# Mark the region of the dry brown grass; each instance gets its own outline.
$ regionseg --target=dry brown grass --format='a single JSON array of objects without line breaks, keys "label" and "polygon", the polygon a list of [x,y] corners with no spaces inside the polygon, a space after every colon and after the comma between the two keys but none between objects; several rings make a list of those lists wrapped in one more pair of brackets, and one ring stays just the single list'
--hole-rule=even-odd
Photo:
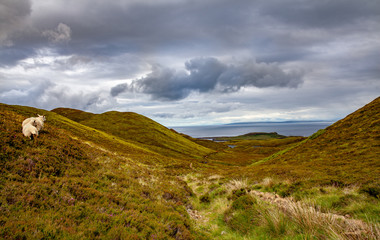
[{"label": "dry brown grass", "polygon": [[[380,239],[380,228],[379,224],[369,224],[359,220],[346,218],[345,216],[340,215],[329,212],[321,212],[318,208],[300,201],[296,202],[289,198],[282,198],[275,194],[259,192],[260,191],[251,191],[250,194],[263,201],[265,201],[275,205],[302,229],[307,233],[314,236],[318,236],[324,239],[330,239],[329,237],[325,238],[323,236],[327,233],[331,238],[338,239]],[[274,213],[271,221],[275,223],[279,222]]]}]

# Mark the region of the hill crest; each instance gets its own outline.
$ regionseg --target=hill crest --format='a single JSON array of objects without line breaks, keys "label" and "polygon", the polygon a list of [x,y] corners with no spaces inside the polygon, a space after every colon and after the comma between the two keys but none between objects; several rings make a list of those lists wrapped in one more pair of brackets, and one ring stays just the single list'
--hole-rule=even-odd
[{"label": "hill crest", "polygon": [[156,122],[151,119],[139,114],[132,112],[125,112],[111,111],[99,114],[95,114],[67,108],[60,108],[51,110],[54,112],[78,122],[79,123],[108,133],[128,141],[166,156],[179,157],[193,157],[200,158],[212,152],[212,150],[197,144],[193,141],[192,141]]}]

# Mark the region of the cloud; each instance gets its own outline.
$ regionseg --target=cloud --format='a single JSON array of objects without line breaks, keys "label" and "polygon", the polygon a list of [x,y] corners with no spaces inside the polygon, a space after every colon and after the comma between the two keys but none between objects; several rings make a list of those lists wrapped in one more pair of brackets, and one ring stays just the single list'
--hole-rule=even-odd
[{"label": "cloud", "polygon": [[54,43],[62,43],[67,42],[71,40],[71,28],[65,24],[61,23],[59,23],[55,30],[47,30],[42,32],[42,35],[48,38],[49,40],[50,41]]},{"label": "cloud", "polygon": [[130,84],[125,83],[117,85],[111,89],[110,94],[115,97],[124,92],[133,92],[149,94],[155,100],[172,101],[186,98],[190,93],[195,92],[205,93],[215,91],[222,93],[239,91],[242,87],[255,87],[259,88],[274,87],[281,87],[296,88],[302,83],[303,71],[292,71],[286,72],[280,68],[277,64],[262,63],[258,63],[252,60],[244,62],[237,62],[233,64],[226,64],[215,58],[210,57],[208,58],[197,58],[189,60],[185,64],[185,72],[163,67],[158,65],[153,68],[152,72],[142,78],[133,80]]},{"label": "cloud", "polygon": [[115,97],[116,96],[123,92],[127,91],[129,86],[129,85],[125,83],[126,84],[119,84],[114,87],[112,87],[110,92],[111,96]]},{"label": "cloud", "polygon": [[17,104],[36,107],[46,109],[51,109],[64,106],[65,107],[80,109],[89,111],[100,112],[108,109],[115,104],[114,99],[110,98],[106,92],[98,91],[91,91],[83,92],[64,85],[59,85],[48,80],[43,80],[41,81],[36,81],[28,87],[16,89],[6,90],[0,93],[0,102],[5,102],[9,104]]},{"label": "cloud", "polygon": [[27,17],[31,14],[31,5],[30,1],[26,0],[4,0],[0,2],[0,46],[8,46],[6,47],[13,46],[12,35],[23,30],[25,26]]},{"label": "cloud", "polygon": [[259,10],[262,15],[269,15],[274,18],[279,20],[281,22],[298,26],[304,28],[321,28],[330,29],[354,24],[367,19],[375,19],[379,20],[380,8],[380,2],[368,0],[361,1],[353,0],[338,0],[330,1],[326,0],[320,1],[278,0],[276,1],[264,2]]},{"label": "cloud", "polygon": [[161,118],[172,118],[176,115],[172,113],[156,113],[152,115],[154,116],[152,117]]},{"label": "cloud", "polygon": [[[380,2],[373,0],[323,0],[319,1],[297,0],[207,0],[116,0],[112,1],[94,0],[53,0],[0,0],[0,102],[27,105],[44,108],[65,106],[97,111],[106,110],[135,111],[150,116],[161,117],[162,121],[175,123],[178,119],[185,119],[187,124],[219,122],[231,116],[247,119],[265,115],[274,116],[280,112],[300,109],[297,113],[305,117],[308,109],[327,109],[339,102],[336,112],[347,113],[379,94],[379,63]],[[256,60],[232,61],[230,56],[240,59],[252,58]],[[189,113],[195,117],[186,118]]]}]

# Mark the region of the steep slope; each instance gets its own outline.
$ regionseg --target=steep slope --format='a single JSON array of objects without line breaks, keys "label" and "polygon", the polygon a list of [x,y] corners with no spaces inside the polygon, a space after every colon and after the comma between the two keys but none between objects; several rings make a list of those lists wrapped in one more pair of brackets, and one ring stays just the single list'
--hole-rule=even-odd
[{"label": "steep slope", "polygon": [[293,179],[306,179],[323,183],[331,183],[339,185],[352,184],[380,184],[380,97],[370,103],[327,128],[316,133],[295,147],[274,155],[261,163],[251,166],[250,171],[258,176],[274,176]]},{"label": "steep slope", "polygon": [[181,135],[142,115],[130,112],[121,112],[113,111],[100,114],[93,114],[71,109],[63,108],[51,110],[73,120],[77,121],[82,124],[96,129],[101,130],[128,141],[166,156],[179,157],[195,157],[200,158],[212,152],[212,150],[197,144],[196,143],[185,138]]},{"label": "steep slope", "polygon": [[[165,157],[106,133],[80,124],[55,113],[33,108],[0,104],[0,239],[184,239],[199,238],[192,228],[185,207],[191,192],[184,183],[173,175],[178,170],[170,168],[172,164],[189,166],[189,162]],[[30,140],[21,134],[21,123],[27,117],[33,116],[38,113],[47,115],[46,127],[35,140]]]}]

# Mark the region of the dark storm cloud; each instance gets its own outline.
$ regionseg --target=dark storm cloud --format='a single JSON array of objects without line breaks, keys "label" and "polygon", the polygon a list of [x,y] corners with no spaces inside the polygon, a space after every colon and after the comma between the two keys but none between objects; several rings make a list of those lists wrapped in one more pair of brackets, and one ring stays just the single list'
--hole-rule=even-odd
[{"label": "dark storm cloud", "polygon": [[[28,23],[34,31],[25,31],[22,37],[12,39],[18,47],[7,55],[14,52],[16,56],[10,58],[21,58],[18,49],[27,47],[36,48],[46,44],[46,39],[54,42],[70,40],[70,44],[51,46],[58,52],[65,54],[91,55],[95,53],[99,55],[110,56],[128,53],[143,55],[149,55],[158,51],[161,54],[192,54],[191,57],[208,55],[225,54],[241,50],[250,51],[253,56],[268,62],[272,61],[281,62],[305,58],[313,53],[310,49],[313,45],[333,41],[338,37],[351,33],[350,28],[345,31],[313,34],[306,32],[300,35],[300,29],[315,28],[327,29],[348,26],[354,22],[371,19],[378,19],[379,13],[377,1],[366,0],[362,1],[326,1],[311,1],[293,0],[271,1],[258,0],[254,1],[242,0],[231,1],[225,0],[195,1],[114,1],[108,2],[97,0],[83,0],[79,1],[55,1],[55,4],[46,4],[42,1],[34,1],[35,9]],[[19,13],[17,19],[23,19],[30,14],[30,3],[26,1],[9,1],[5,2],[19,2],[24,4],[11,4],[14,11]],[[9,20],[5,22],[15,22]]]},{"label": "dark storm cloud", "polygon": [[263,2],[259,12],[263,15],[268,15],[281,21],[281,22],[308,28],[335,28],[353,24],[370,18],[380,20],[380,1],[366,0],[361,1],[353,0],[322,0],[318,1],[298,0],[277,0]]},{"label": "dark storm cloud", "polygon": [[27,17],[31,14],[31,5],[30,1],[26,0],[2,0],[0,3],[0,47],[6,45],[4,46],[9,46],[13,45],[12,39],[12,35],[24,29],[24,25]]},{"label": "dark storm cloud", "polygon": [[[338,28],[369,19],[378,19],[380,8],[378,1],[365,0],[361,1],[352,0],[316,1],[289,0],[273,1],[266,1],[262,0],[254,1],[239,0],[235,1],[220,0],[216,1],[164,1],[147,4],[147,1],[115,1],[109,2],[84,0],[69,3],[67,11],[62,11],[63,3],[57,4],[56,8],[46,7],[44,14],[35,14],[33,20],[37,28],[47,31],[52,31],[61,21],[71,28],[74,40],[71,46],[77,51],[88,49],[102,51],[103,54],[117,54],[120,50],[129,51],[151,51],[162,47],[173,48],[195,46],[232,48],[249,47],[252,42],[260,43],[271,41],[268,37],[279,37],[298,28],[319,28],[323,29]],[[279,27],[283,28],[285,32],[275,33],[270,31]],[[296,37],[287,42],[281,42],[286,45],[298,41]],[[316,39],[308,38],[304,44],[312,44]],[[338,33],[330,33],[330,38],[334,38]]]},{"label": "dark storm cloud", "polygon": [[222,62],[215,58],[195,58],[185,63],[186,72],[173,70],[156,65],[152,72],[145,77],[139,79],[135,79],[131,84],[119,84],[111,89],[111,95],[116,96],[125,91],[143,93],[151,95],[152,99],[163,100],[177,100],[185,98],[192,92],[195,91],[202,93],[213,91],[224,92],[234,92],[238,91],[243,87],[249,87],[251,86],[259,88],[272,87],[284,87],[297,88],[302,82],[303,73],[299,71],[284,72],[277,64],[258,63],[252,60],[233,64],[227,64]]},{"label": "dark storm cloud", "polygon": [[[34,14],[33,24],[42,30],[52,31],[61,21],[72,29],[72,38],[71,47],[77,51],[84,51],[88,50],[99,51],[103,54],[117,54],[121,51],[138,52],[147,52],[164,47],[187,47],[191,44],[208,46],[216,40],[220,42],[238,42],[245,38],[245,30],[251,22],[248,18],[250,13],[243,6],[246,1],[238,1],[232,4],[228,1],[166,1],[148,4],[144,1],[113,1],[109,2],[84,0],[70,2],[67,7],[69,11],[62,11],[63,4],[58,1],[56,7],[46,6],[43,14]],[[248,6],[251,10],[254,6]]]}]

